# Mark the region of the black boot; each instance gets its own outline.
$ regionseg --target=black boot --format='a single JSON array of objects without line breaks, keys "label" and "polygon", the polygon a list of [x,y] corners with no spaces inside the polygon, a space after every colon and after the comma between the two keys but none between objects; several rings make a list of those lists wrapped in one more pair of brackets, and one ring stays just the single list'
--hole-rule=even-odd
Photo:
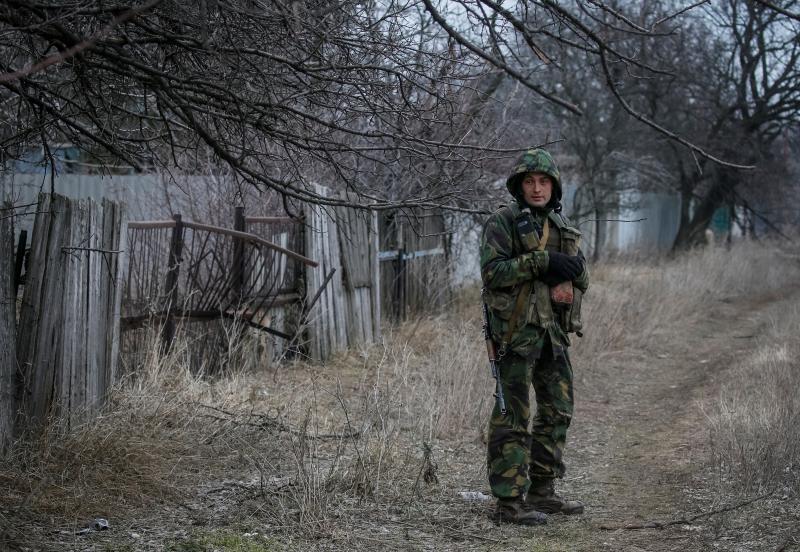
[{"label": "black boot", "polygon": [[582,514],[584,510],[584,506],[582,502],[575,500],[567,500],[555,493],[554,486],[554,480],[551,478],[544,479],[534,478],[525,501],[527,505],[547,514],[560,513],[569,515],[572,514]]},{"label": "black boot", "polygon": [[546,524],[547,518],[545,514],[528,505],[520,498],[510,498],[506,499],[498,499],[496,510],[493,517],[497,521],[503,523],[511,523],[523,525],[539,525]]}]

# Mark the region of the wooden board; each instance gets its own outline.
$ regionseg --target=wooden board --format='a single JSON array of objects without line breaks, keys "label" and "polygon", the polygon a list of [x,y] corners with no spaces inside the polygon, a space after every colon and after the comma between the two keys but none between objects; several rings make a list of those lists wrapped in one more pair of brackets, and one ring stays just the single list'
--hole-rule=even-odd
[{"label": "wooden board", "polygon": [[[15,253],[14,242],[13,217],[9,216],[9,210],[0,210],[0,257],[3,261],[0,265],[0,458],[11,442],[14,430],[13,425],[16,408],[15,390],[16,386],[16,297],[14,292],[13,273],[14,263],[7,261],[14,258]],[[11,204],[7,204],[3,206],[8,209]]]},{"label": "wooden board", "polygon": [[[377,217],[373,214],[345,207],[328,208],[310,205],[306,210],[307,230],[306,255],[320,262],[317,268],[307,268],[307,297],[312,297],[331,270],[336,270],[308,318],[309,352],[313,358],[323,360],[337,352],[356,345],[371,342],[380,336],[380,307],[375,304],[379,295],[378,289],[377,234]],[[319,185],[315,191],[326,197],[330,192]]]},{"label": "wooden board", "polygon": [[28,276],[20,317],[17,358],[24,374],[23,407],[29,422],[35,425],[43,423],[51,416],[57,416],[69,424],[78,423],[99,408],[115,378],[119,343],[119,306],[123,264],[120,260],[120,246],[124,246],[122,238],[122,207],[111,202],[98,203],[90,200],[70,200],[60,196],[41,194],[32,239]]}]

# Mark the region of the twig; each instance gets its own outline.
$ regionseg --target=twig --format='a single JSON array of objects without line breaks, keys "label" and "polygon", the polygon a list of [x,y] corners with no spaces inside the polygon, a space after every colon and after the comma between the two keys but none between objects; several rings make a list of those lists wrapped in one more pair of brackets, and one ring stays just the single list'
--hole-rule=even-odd
[{"label": "twig", "polygon": [[711,0],[700,0],[696,2],[685,7],[674,13],[668,15],[660,19],[653,23],[651,27],[651,31],[655,29],[662,24],[667,21],[675,18],[689,11],[709,2]]},{"label": "twig", "polygon": [[10,204],[2,206],[0,206],[0,212],[10,210],[14,210],[21,209],[38,205],[38,201],[33,203],[24,204],[16,205]]},{"label": "twig", "polygon": [[11,218],[27,216],[39,214],[43,214],[50,213],[50,211],[33,211],[35,212],[30,212],[14,213],[0,217],[0,220],[3,220]]},{"label": "twig", "polygon": [[[285,358],[288,353],[296,354],[298,351],[298,343],[307,327],[307,321],[312,309],[329,283],[337,269],[334,267],[329,272],[318,289],[315,294],[309,302],[303,305],[302,312],[297,325],[297,329],[295,333],[291,338],[284,351],[281,358]],[[277,367],[275,373],[275,379],[277,379]]]},{"label": "twig", "polygon": [[423,459],[413,487],[415,495],[419,496],[419,486],[420,478],[422,478],[425,483],[430,484],[434,483],[438,485],[438,478],[436,474],[437,467],[436,463],[432,460],[433,454],[431,446],[427,443],[423,441]]},{"label": "twig", "polygon": [[650,529],[661,529],[669,526],[680,525],[688,525],[700,519],[727,512],[738,509],[773,495],[773,491],[736,504],[698,514],[692,517],[672,520],[664,522],[652,521],[636,524],[614,525],[600,525],[598,529],[607,530],[617,530],[622,529],[627,530]]},{"label": "twig", "polygon": [[497,539],[478,534],[466,532],[452,527],[442,525],[441,527],[452,535],[459,535],[475,539],[491,542],[498,544],[502,544],[506,542],[505,540]]},{"label": "twig", "polygon": [[588,222],[613,222],[632,223],[636,223],[648,220],[646,217],[632,220],[620,219],[587,219],[579,222],[575,226],[580,226]]},{"label": "twig", "polygon": [[[476,539],[492,542],[498,544],[502,544],[507,541],[503,539],[497,539],[478,534],[471,533],[461,530],[442,524],[438,525],[434,523],[430,523],[429,525],[431,529],[441,528],[450,533]],[[401,520],[384,520],[397,524],[426,532],[424,528],[412,523]]]},{"label": "twig", "polygon": [[96,248],[84,247],[70,246],[61,247],[63,252],[78,251],[83,251],[104,253],[115,254],[119,254],[123,252],[122,250],[109,250]]},{"label": "twig", "polygon": [[[212,414],[200,414],[201,416],[219,421],[252,427],[264,430],[269,427],[273,427],[279,431],[290,433],[298,436],[302,432],[282,422],[265,414],[251,412],[244,421],[239,421],[240,416],[233,412],[228,411],[209,405],[198,403],[199,406],[218,412],[225,416],[220,416]],[[342,439],[359,439],[361,435],[359,431],[351,430],[350,432],[342,433],[313,434],[307,435],[308,438],[317,440]],[[259,419],[262,421],[254,422],[248,421],[251,419]],[[219,431],[213,433],[211,438],[215,438]]]},{"label": "twig", "polygon": [[748,201],[733,187],[730,191],[741,203],[744,208],[764,223],[769,228],[775,232],[780,237],[787,241],[792,241],[792,239],[784,233],[773,223],[767,218],[752,207],[750,206]]},{"label": "twig", "polygon": [[770,9],[775,11],[780,14],[795,20],[800,21],[800,13],[791,12],[771,2],[764,0],[754,0],[758,3]]},{"label": "twig", "polygon": [[790,527],[785,533],[779,544],[778,548],[776,548],[775,552],[785,552],[789,544],[793,543],[794,539],[794,534],[797,530],[797,527]]}]

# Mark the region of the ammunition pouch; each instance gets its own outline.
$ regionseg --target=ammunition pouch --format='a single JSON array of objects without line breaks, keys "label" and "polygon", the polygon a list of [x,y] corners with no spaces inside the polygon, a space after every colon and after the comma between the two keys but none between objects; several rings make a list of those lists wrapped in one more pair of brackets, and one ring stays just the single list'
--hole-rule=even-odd
[{"label": "ammunition pouch", "polygon": [[[568,282],[571,292],[571,301],[565,306],[562,321],[562,328],[567,332],[573,332],[582,335],[581,306],[583,291],[574,286],[572,282]],[[561,248],[563,253],[575,256],[579,254],[581,232],[573,227],[566,226],[559,228],[561,235]]]},{"label": "ammunition pouch", "polygon": [[515,286],[510,288],[500,289],[486,289],[484,292],[484,299],[491,313],[502,320],[509,320],[512,316],[515,306],[517,297],[523,286]]},{"label": "ammunition pouch", "polygon": [[564,281],[550,288],[550,294],[552,307],[557,310],[562,310],[568,308],[573,304],[574,296],[574,291],[572,281]]},{"label": "ammunition pouch", "polygon": [[580,289],[575,288],[573,302],[569,310],[568,316],[567,331],[576,333],[577,335],[582,337],[581,305],[583,293]]}]

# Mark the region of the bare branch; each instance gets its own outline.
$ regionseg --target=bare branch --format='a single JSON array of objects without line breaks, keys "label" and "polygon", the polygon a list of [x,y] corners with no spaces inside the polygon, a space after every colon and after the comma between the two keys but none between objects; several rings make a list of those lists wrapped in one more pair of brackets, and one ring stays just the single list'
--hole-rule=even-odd
[{"label": "bare branch", "polygon": [[100,31],[93,36],[84,40],[62,52],[48,56],[40,61],[28,67],[13,72],[0,74],[0,84],[13,81],[25,77],[43,70],[52,65],[60,63],[92,47],[101,39],[107,36],[117,26],[157,6],[163,0],[150,0],[149,2],[137,8],[133,8],[118,16],[114,17],[110,23]]}]

